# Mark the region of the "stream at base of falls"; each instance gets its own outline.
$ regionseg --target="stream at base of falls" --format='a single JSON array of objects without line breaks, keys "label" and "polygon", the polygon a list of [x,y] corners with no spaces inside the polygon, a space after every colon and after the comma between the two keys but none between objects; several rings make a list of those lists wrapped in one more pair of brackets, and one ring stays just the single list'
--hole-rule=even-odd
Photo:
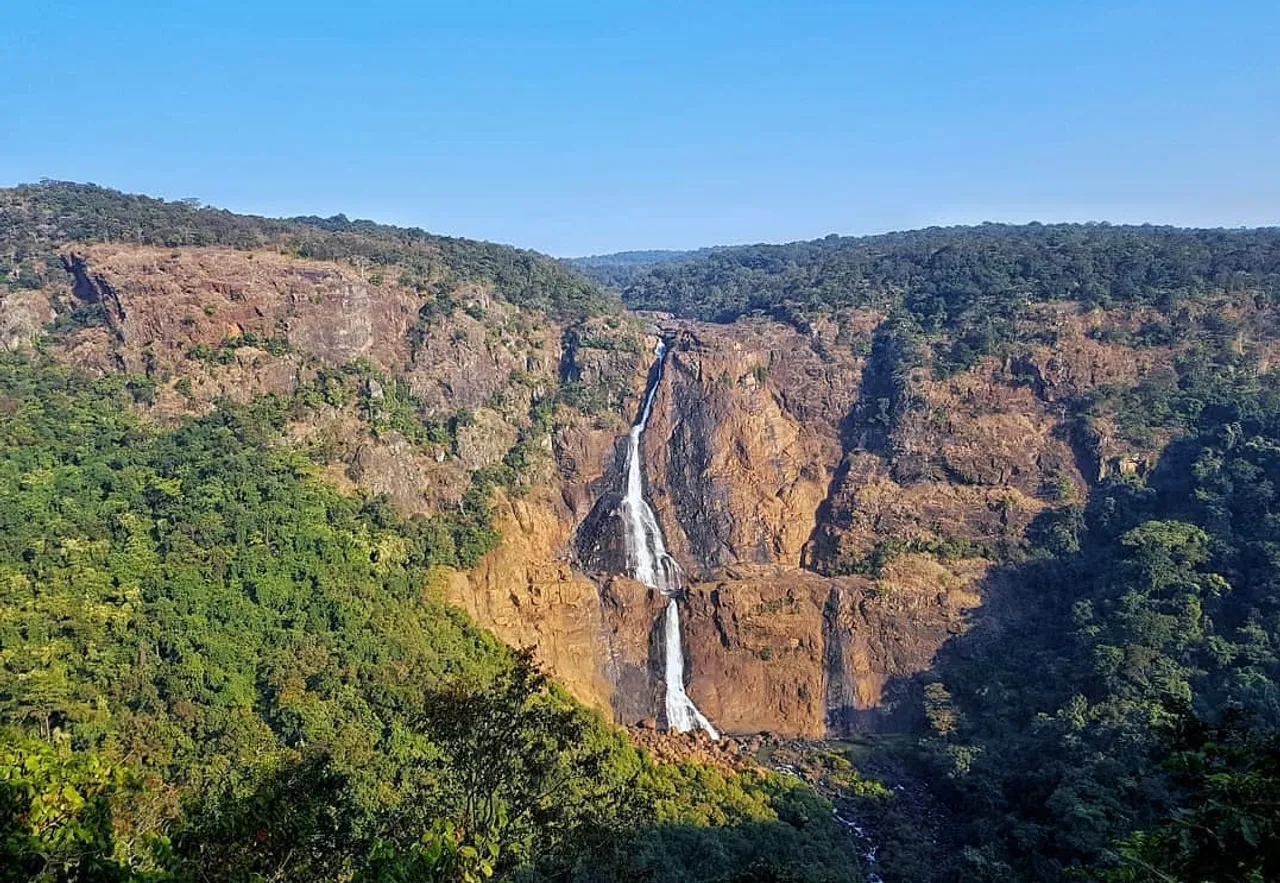
[{"label": "stream at base of falls", "polygon": [[835,803],[832,813],[833,820],[843,828],[855,842],[858,854],[862,860],[865,870],[865,883],[885,883],[879,872],[878,852],[879,848],[865,826],[856,819],[849,808],[840,806],[838,800],[833,799],[831,793],[807,781],[795,767],[788,764],[775,763],[768,766],[774,771],[799,780],[817,788]]},{"label": "stream at base of falls", "polygon": [[832,811],[834,820],[844,828],[855,840],[866,871],[866,883],[883,883],[883,879],[878,872],[877,846],[865,828],[855,819],[848,814],[847,810],[843,811],[838,807]]},{"label": "stream at base of falls", "polygon": [[644,483],[641,459],[641,437],[648,423],[654,401],[662,376],[667,346],[661,339],[655,349],[655,360],[638,421],[630,428],[627,457],[626,489],[620,505],[620,512],[624,525],[624,541],[632,577],[646,586],[662,593],[668,600],[664,615],[663,634],[664,646],[665,712],[667,729],[682,732],[702,728],[715,740],[719,734],[686,693],[684,685],[684,655],[677,599],[680,589],[678,565],[666,550],[660,526],[644,495]]}]

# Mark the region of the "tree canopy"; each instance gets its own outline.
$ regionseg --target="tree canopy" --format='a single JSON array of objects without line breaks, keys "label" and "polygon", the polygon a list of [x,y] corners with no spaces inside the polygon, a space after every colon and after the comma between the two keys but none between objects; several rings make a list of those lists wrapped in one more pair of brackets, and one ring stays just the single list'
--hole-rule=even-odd
[{"label": "tree canopy", "polygon": [[722,322],[753,311],[786,315],[840,307],[903,308],[925,331],[977,327],[979,319],[1009,319],[1030,302],[1064,299],[1092,303],[1167,303],[1181,296],[1213,289],[1231,292],[1254,292],[1273,299],[1280,294],[1280,229],[1229,230],[1094,224],[986,224],[974,227],[933,228],[867,237],[831,237],[782,245],[732,246],[644,259],[596,257],[576,262],[588,275],[618,287],[627,306]]}]

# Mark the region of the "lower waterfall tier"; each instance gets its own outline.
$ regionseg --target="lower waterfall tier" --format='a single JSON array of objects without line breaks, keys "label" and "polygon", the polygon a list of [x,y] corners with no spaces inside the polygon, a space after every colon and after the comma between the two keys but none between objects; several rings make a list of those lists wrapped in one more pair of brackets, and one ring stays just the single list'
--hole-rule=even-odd
[{"label": "lower waterfall tier", "polygon": [[668,601],[664,616],[665,698],[666,726],[681,733],[697,729],[705,730],[714,740],[720,735],[713,725],[700,711],[688,695],[683,682],[684,665],[683,641],[680,624],[679,606],[675,598]]}]

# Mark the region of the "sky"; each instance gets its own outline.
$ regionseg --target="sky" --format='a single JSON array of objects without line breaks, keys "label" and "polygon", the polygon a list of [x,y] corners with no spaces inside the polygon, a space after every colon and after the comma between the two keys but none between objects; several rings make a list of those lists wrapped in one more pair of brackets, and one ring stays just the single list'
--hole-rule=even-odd
[{"label": "sky", "polygon": [[991,220],[1098,220],[1226,226],[1280,225],[1280,5],[1273,0],[1204,0],[1200,2],[925,0],[819,2],[543,0],[207,2],[67,2],[6,4],[0,31],[0,187],[48,176],[270,215],[345,214],[574,256],[623,250],[802,239]]}]

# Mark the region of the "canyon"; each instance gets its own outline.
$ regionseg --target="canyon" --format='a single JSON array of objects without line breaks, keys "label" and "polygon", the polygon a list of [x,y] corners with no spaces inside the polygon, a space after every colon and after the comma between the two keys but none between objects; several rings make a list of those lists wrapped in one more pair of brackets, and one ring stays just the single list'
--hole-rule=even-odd
[{"label": "canyon", "polygon": [[[800,322],[764,315],[717,324],[658,313],[622,313],[568,320],[512,306],[483,282],[455,287],[456,307],[426,319],[429,298],[403,285],[370,280],[359,267],[258,250],[101,244],[65,250],[66,287],[6,295],[0,306],[6,347],[23,346],[50,318],[92,306],[96,320],[61,332],[47,348],[59,360],[97,374],[120,372],[154,378],[154,397],[138,406],[160,421],[206,412],[217,402],[288,394],[353,361],[370,370],[362,405],[325,403],[293,421],[288,437],[323,462],[320,473],[343,489],[384,496],[406,514],[457,506],[472,473],[497,464],[531,426],[530,406],[561,390],[554,421],[530,448],[520,488],[495,490],[490,501],[501,543],[470,568],[443,572],[434,588],[512,646],[527,646],[571,693],[624,725],[666,726],[667,608],[678,603],[686,694],[716,729],[728,734],[835,735],[908,728],[921,677],[948,639],[978,625],[996,634],[1005,597],[1031,588],[1008,584],[1000,565],[1047,511],[1083,499],[1098,479],[1147,469],[1165,438],[1132,438],[1104,414],[1083,433],[1065,403],[1089,391],[1135,385],[1171,369],[1179,347],[1124,344],[1114,332],[1140,328],[1151,316],[1066,302],[1036,304],[1021,321],[1028,330],[1053,330],[1053,345],[1033,341],[944,377],[920,364],[905,372],[882,358],[889,317],[873,308],[834,311]],[[637,572],[626,518],[629,464],[644,478],[647,502],[682,586],[675,593]],[[369,419],[398,383],[428,419],[453,420],[454,438],[424,442]],[[628,464],[629,426],[644,410],[648,421],[635,440],[640,462]],[[1259,334],[1262,360],[1274,362],[1275,344]],[[651,373],[652,352],[665,346],[661,372]]]},{"label": "canyon", "polygon": [[[1182,776],[1187,746],[1243,770],[1273,756],[1279,668],[1274,542],[1280,469],[1280,238],[1275,232],[1074,225],[987,225],[675,254],[559,261],[528,251],[344,218],[263,219],[59,181],[0,190],[0,420],[4,441],[0,698],[21,756],[62,759],[74,782],[95,787],[99,761],[139,773],[112,797],[100,853],[161,869],[169,855],[206,877],[226,820],[245,805],[227,860],[257,860],[265,830],[289,863],[300,837],[276,825],[277,795],[298,808],[335,880],[380,868],[389,843],[408,861],[467,851],[475,879],[547,871],[536,879],[786,879],[875,881],[1065,879],[1178,829],[1218,787]],[[378,839],[347,844],[342,818]],[[1251,791],[1223,803],[1252,820]],[[154,856],[146,831],[178,831]]]}]

